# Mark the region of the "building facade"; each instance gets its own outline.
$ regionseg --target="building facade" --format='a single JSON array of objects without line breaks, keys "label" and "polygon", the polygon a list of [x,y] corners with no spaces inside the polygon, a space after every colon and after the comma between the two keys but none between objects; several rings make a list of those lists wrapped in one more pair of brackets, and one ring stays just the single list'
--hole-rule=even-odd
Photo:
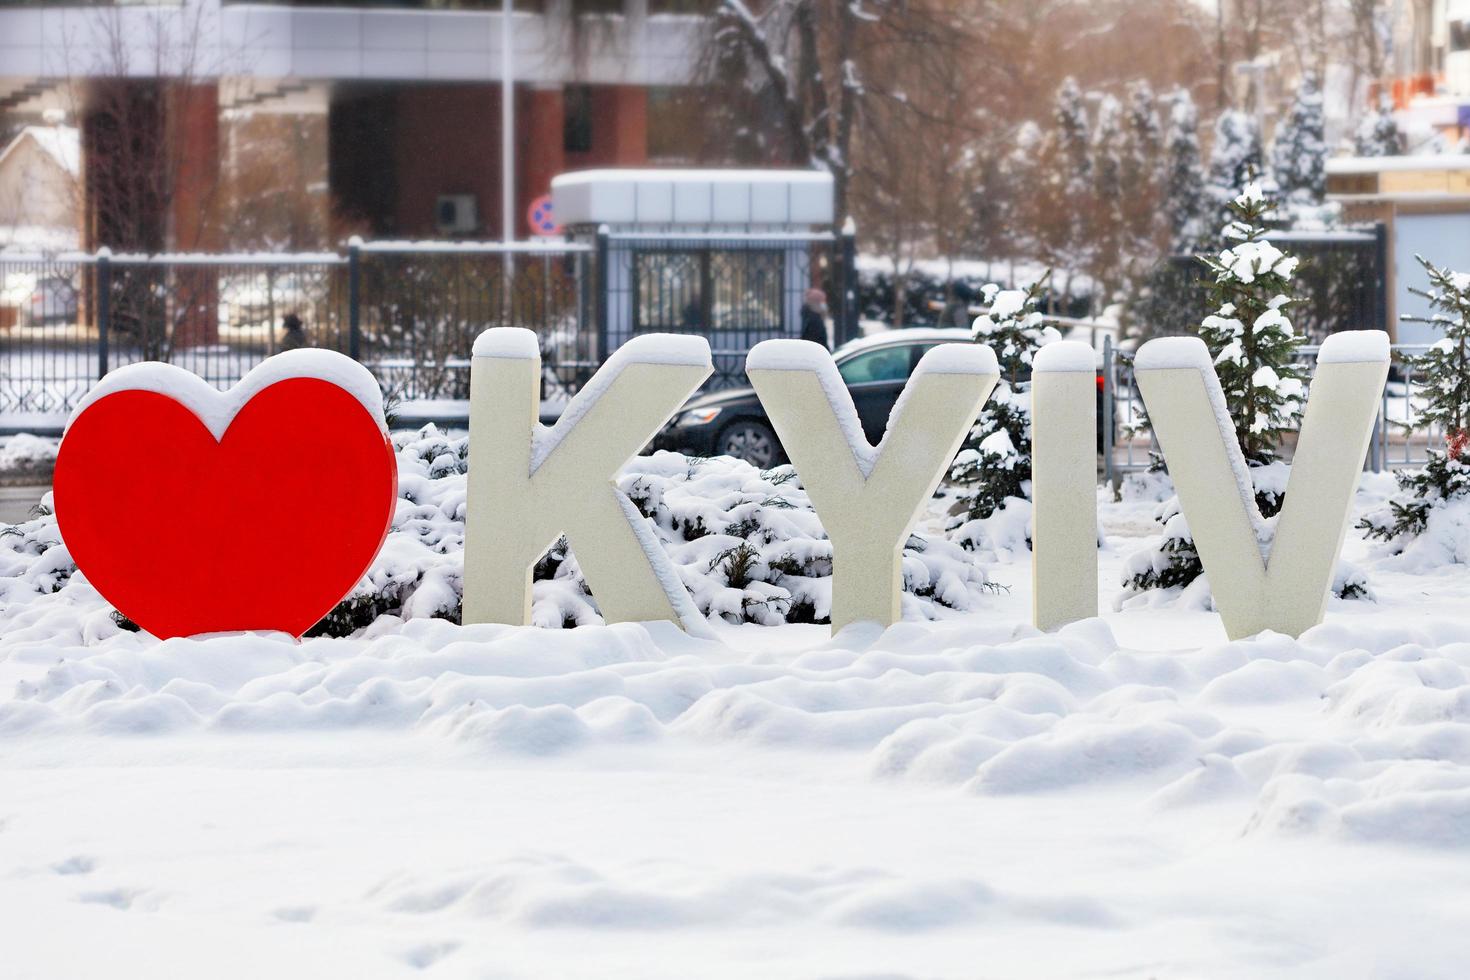
[{"label": "building facade", "polygon": [[[526,210],[560,172],[583,168],[684,161],[691,150],[679,141],[688,130],[670,108],[695,79],[708,25],[698,0],[516,0],[508,21],[497,4],[444,0],[313,3],[232,3],[227,0],[190,0],[158,5],[0,1],[0,112],[17,122],[62,110],[81,131],[82,243],[148,249],[206,250],[230,245],[303,247],[358,233],[381,238],[500,237],[502,79],[513,78],[515,161],[513,196],[517,235],[527,234]],[[510,64],[502,57],[503,31],[511,32]],[[256,229],[250,242],[235,240],[246,229]]]},{"label": "building facade", "polygon": [[1409,152],[1443,150],[1470,139],[1470,0],[1412,0],[1395,6],[1388,68],[1392,75],[1380,83],[1380,91],[1391,99],[1400,125],[1409,139]]}]

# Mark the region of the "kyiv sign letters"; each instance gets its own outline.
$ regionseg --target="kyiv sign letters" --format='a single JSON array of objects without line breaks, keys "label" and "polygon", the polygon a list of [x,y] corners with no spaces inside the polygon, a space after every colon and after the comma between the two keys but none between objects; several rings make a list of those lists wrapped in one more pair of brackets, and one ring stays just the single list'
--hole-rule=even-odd
[{"label": "kyiv sign letters", "polygon": [[[273,356],[223,394],[176,366],[144,363],[117,370],[97,384],[71,418],[57,458],[54,501],[62,539],[88,581],[122,613],[159,638],[241,629],[274,629],[300,636],[336,605],[368,569],[386,537],[396,503],[396,469],[377,383],[365,368],[338,353],[300,350]],[[471,367],[470,460],[464,556],[463,622],[530,623],[532,567],[558,536],[566,535],[607,622],[669,620],[701,633],[706,627],[648,523],[613,479],[713,371],[708,343],[696,336],[644,335],[617,349],[550,428],[538,424],[540,369],[538,338],[526,329],[496,327],[476,339]],[[1321,621],[1390,360],[1385,332],[1333,334],[1322,345],[1274,541],[1262,517],[1207,349],[1197,338],[1159,339],[1142,346],[1135,360],[1137,381],[1228,634],[1234,639],[1269,629],[1295,636]],[[746,370],[833,544],[832,629],[862,620],[888,625],[900,617],[902,548],[999,377],[993,352],[979,344],[942,344],[925,354],[900,397],[878,446],[866,442],[853,402],[825,348],[799,340],[770,340],[750,351]],[[1058,341],[1041,349],[1033,367],[1033,620],[1048,630],[1097,613],[1094,350],[1084,344]],[[177,516],[168,525],[144,520],[162,497]],[[285,542],[293,523],[309,528],[316,548]]]}]

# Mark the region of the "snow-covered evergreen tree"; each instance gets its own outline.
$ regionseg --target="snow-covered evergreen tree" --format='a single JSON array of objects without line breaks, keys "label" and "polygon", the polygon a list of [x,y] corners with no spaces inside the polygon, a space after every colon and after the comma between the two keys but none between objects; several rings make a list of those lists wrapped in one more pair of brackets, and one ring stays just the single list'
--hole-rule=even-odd
[{"label": "snow-covered evergreen tree", "polygon": [[1039,308],[1047,276],[1023,289],[1003,289],[993,283],[984,287],[982,296],[990,309],[974,321],[974,341],[990,346],[999,361],[1001,378],[952,465],[949,479],[960,487],[958,498],[962,507],[953,538],[966,547],[975,548],[984,534],[979,522],[990,517],[1011,499],[1030,500],[1031,448],[1029,378],[1033,357],[1040,347],[1061,337],[1057,330],[1046,322]]},{"label": "snow-covered evergreen tree", "polygon": [[1287,207],[1313,207],[1321,204],[1325,196],[1325,164],[1327,153],[1323,99],[1314,76],[1308,74],[1303,80],[1289,111],[1278,129],[1272,153],[1273,170],[1278,192]]},{"label": "snow-covered evergreen tree", "polygon": [[1238,110],[1228,109],[1221,113],[1216,122],[1210,156],[1208,180],[1208,191],[1216,212],[1209,220],[1228,223],[1232,218],[1231,204],[1240,193],[1249,175],[1260,172],[1262,159],[1259,131],[1254,120],[1247,114]]},{"label": "snow-covered evergreen tree", "polygon": [[1142,247],[1151,252],[1158,247],[1160,222],[1158,208],[1162,180],[1163,136],[1154,94],[1147,81],[1139,81],[1128,86],[1121,182],[1124,224],[1135,248]]},{"label": "snow-covered evergreen tree", "polygon": [[1392,113],[1392,106],[1387,97],[1382,97],[1376,109],[1362,119],[1355,133],[1355,151],[1357,155],[1367,157],[1397,156],[1402,153],[1403,140],[1399,127]]},{"label": "snow-covered evergreen tree", "polygon": [[1201,257],[1214,279],[1210,292],[1219,309],[1201,323],[1200,335],[1212,352],[1241,450],[1253,467],[1271,463],[1282,436],[1299,422],[1305,378],[1292,359],[1303,339],[1295,334],[1284,309],[1290,301],[1291,281],[1299,262],[1265,239],[1266,222],[1277,205],[1253,179],[1230,205],[1234,218],[1222,231],[1227,245],[1216,257]]},{"label": "snow-covered evergreen tree", "polygon": [[[1371,537],[1383,539],[1401,550],[1426,531],[1433,511],[1470,497],[1470,273],[1457,273],[1434,265],[1420,256],[1419,261],[1430,279],[1430,290],[1412,290],[1430,301],[1434,314],[1422,320],[1442,330],[1445,336],[1422,355],[1411,359],[1417,377],[1422,380],[1418,393],[1424,402],[1417,412],[1419,424],[1440,427],[1447,443],[1442,451],[1429,451],[1427,465],[1421,469],[1404,471],[1398,475],[1399,491],[1383,508],[1366,515],[1359,525]],[[1470,561],[1470,554],[1459,554],[1455,547],[1453,560]]]},{"label": "snow-covered evergreen tree", "polygon": [[1125,173],[1125,178],[1132,177],[1137,181],[1152,180],[1157,173],[1163,142],[1163,133],[1157,109],[1157,101],[1151,87],[1145,79],[1129,84],[1127,91],[1127,118],[1128,150],[1125,166],[1129,172]]},{"label": "snow-covered evergreen tree", "polygon": [[1198,135],[1198,113],[1189,91],[1179,87],[1167,97],[1169,106],[1163,179],[1162,207],[1169,226],[1169,246],[1173,254],[1186,254],[1198,247],[1205,233],[1204,220],[1206,196],[1205,176],[1202,168]]},{"label": "snow-covered evergreen tree", "polygon": [[1114,96],[1106,93],[1099,101],[1096,126],[1093,134],[1092,151],[1095,193],[1101,198],[1107,200],[1116,200],[1122,196],[1126,149],[1122,106]]},{"label": "snow-covered evergreen tree", "polygon": [[1069,279],[1077,271],[1090,270],[1095,253],[1092,231],[1093,197],[1093,165],[1090,124],[1082,93],[1074,78],[1067,77],[1059,88],[1055,98],[1052,127],[1043,151],[1042,177],[1034,194],[1042,243],[1041,258],[1049,264],[1064,269]]},{"label": "snow-covered evergreen tree", "polygon": [[1069,76],[1064,81],[1056,94],[1054,116],[1059,151],[1067,169],[1066,180],[1069,191],[1085,192],[1091,181],[1092,165],[1089,122],[1082,93],[1075,79]]},{"label": "snow-covered evergreen tree", "polygon": [[1087,231],[1087,241],[1091,255],[1090,270],[1099,288],[1100,300],[1106,303],[1120,290],[1124,271],[1128,227],[1124,204],[1130,204],[1124,183],[1125,163],[1128,152],[1122,106],[1114,96],[1105,93],[1099,101],[1092,147],[1093,173],[1093,196]]},{"label": "snow-covered evergreen tree", "polygon": [[[1200,257],[1212,276],[1211,291],[1217,310],[1202,321],[1199,332],[1212,356],[1239,447],[1248,464],[1262,515],[1269,518],[1279,512],[1286,484],[1286,467],[1276,461],[1275,451],[1286,431],[1298,424],[1305,390],[1304,377],[1292,358],[1302,339],[1295,334],[1285,309],[1290,302],[1291,281],[1298,262],[1265,239],[1265,223],[1276,205],[1256,180],[1248,179],[1242,192],[1229,204],[1233,216],[1222,232],[1224,246],[1217,255]],[[1175,498],[1161,506],[1157,516],[1165,528],[1161,546],[1132,555],[1125,567],[1124,587],[1132,592],[1189,584],[1204,571]]]}]

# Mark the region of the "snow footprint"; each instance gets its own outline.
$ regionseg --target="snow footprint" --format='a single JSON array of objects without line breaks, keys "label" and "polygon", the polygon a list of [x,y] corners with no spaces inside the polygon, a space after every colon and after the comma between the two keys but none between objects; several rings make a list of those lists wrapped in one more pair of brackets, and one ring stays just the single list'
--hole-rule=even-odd
[{"label": "snow footprint", "polygon": [[99,891],[80,893],[76,899],[82,903],[105,905],[121,911],[131,910],[135,907],[151,910],[157,907],[157,900],[151,897],[147,889],[116,888]]},{"label": "snow footprint", "polygon": [[427,943],[413,947],[403,952],[400,957],[403,961],[413,968],[421,970],[426,969],[459,949],[461,944],[456,941],[445,941],[434,943]]},{"label": "snow footprint", "polygon": [[98,863],[95,858],[87,855],[74,855],[50,866],[51,870],[59,875],[66,876],[91,874],[96,868]]}]

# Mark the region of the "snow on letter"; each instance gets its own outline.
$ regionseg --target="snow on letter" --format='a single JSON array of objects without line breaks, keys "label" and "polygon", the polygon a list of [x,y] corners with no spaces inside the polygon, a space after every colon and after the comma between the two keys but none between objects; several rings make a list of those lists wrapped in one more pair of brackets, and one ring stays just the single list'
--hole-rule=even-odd
[{"label": "snow on letter", "polygon": [[996,360],[989,348],[973,344],[943,344],[925,354],[894,407],[885,433],[877,448],[866,443],[852,398],[827,350],[812,342],[782,339],[759,343],[748,355],[747,372],[831,540],[833,548],[832,630],[863,620],[889,625],[901,616],[901,549],[999,377]]},{"label": "snow on letter", "polygon": [[1045,631],[1098,614],[1096,483],[1095,457],[1085,449],[1094,442],[1096,429],[1096,354],[1091,346],[1079,342],[1061,341],[1042,347],[1035,357],[1031,392],[1033,476],[1033,624]]},{"label": "snow on letter", "polygon": [[708,343],[702,337],[649,334],[632,339],[611,356],[571,402],[551,429],[537,424],[541,365],[536,334],[522,328],[495,328],[482,333],[475,343],[471,371],[471,427],[466,524],[463,623],[530,624],[533,564],[564,533],[606,621],[670,620],[690,629],[702,629],[702,621],[652,528],[612,481],[619,469],[636,454],[712,372]]},{"label": "snow on letter", "polygon": [[1271,629],[1294,637],[1322,621],[1334,569],[1350,519],[1351,505],[1387,374],[1389,358],[1388,336],[1379,330],[1333,334],[1322,344],[1269,561],[1261,553],[1270,532],[1256,505],[1253,487],[1204,342],[1192,337],[1153,340],[1140,349],[1135,362],[1138,382],[1228,635],[1234,640]]}]

